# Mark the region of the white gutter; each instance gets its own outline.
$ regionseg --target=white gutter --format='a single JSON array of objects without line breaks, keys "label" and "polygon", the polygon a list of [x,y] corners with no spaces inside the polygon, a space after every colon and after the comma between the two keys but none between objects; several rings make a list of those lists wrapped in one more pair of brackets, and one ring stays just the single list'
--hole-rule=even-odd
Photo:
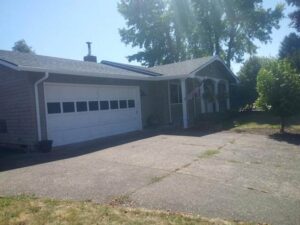
[{"label": "white gutter", "polygon": [[38,141],[41,141],[41,129],[40,112],[39,98],[38,91],[38,85],[44,81],[49,77],[49,73],[47,72],[45,72],[45,76],[42,78],[38,80],[34,83],[35,98],[36,114],[37,125],[38,137]]}]

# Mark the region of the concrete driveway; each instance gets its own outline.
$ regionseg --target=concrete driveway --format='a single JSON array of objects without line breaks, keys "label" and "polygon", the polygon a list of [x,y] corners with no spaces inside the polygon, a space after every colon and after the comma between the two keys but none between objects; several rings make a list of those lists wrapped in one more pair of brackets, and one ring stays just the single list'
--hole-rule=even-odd
[{"label": "concrete driveway", "polygon": [[222,132],[205,135],[196,131],[184,131],[162,134],[147,131],[120,136],[57,149],[53,152],[48,154],[33,154],[4,157],[0,160],[0,195],[11,195],[24,193],[56,198],[70,199],[91,200],[102,203],[121,204],[132,206],[192,213],[207,217],[216,217],[225,219],[264,222],[281,225],[286,224],[300,224],[300,146],[290,143],[277,141],[266,136],[242,133]]}]

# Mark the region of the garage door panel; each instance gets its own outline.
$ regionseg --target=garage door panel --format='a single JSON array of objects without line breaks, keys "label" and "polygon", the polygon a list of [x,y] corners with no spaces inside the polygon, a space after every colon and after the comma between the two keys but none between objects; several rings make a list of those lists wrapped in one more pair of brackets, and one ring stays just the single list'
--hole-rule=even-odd
[{"label": "garage door panel", "polygon": [[[68,101],[74,102],[75,106],[75,112],[67,113],[63,113],[61,108],[61,113],[51,114],[47,114],[47,128],[48,138],[53,140],[55,146],[90,140],[97,138],[141,129],[140,100],[139,91],[138,87],[116,86],[75,85],[71,84],[61,84],[45,83],[45,98],[46,104],[49,102],[59,102],[62,108],[62,103]],[[122,100],[135,100],[135,108],[127,108],[120,109],[120,104],[118,109],[99,110],[93,111],[79,112],[76,111],[76,102],[81,101],[85,101],[88,105],[88,101],[109,101],[114,100],[118,101]]]}]

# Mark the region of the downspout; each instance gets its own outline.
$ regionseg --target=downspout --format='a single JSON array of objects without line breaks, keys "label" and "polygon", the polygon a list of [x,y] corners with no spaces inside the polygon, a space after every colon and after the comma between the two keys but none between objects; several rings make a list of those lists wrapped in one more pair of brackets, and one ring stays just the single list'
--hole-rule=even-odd
[{"label": "downspout", "polygon": [[38,85],[44,81],[49,77],[49,72],[45,72],[45,76],[42,78],[38,80],[34,83],[35,98],[36,114],[37,125],[38,137],[38,141],[41,141],[41,129],[40,112],[39,96],[38,93]]}]

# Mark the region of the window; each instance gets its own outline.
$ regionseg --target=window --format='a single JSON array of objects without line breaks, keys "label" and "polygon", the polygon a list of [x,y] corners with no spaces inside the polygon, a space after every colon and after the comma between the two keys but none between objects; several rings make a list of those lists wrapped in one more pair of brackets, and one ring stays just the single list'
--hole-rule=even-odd
[{"label": "window", "polygon": [[63,111],[64,113],[68,113],[75,112],[75,106],[74,102],[63,102]]},{"label": "window", "polygon": [[171,84],[170,87],[170,96],[171,104],[178,104],[182,103],[182,101],[181,88],[179,84]]},{"label": "window", "polygon": [[109,108],[109,102],[107,101],[100,101],[100,110],[108,110]]},{"label": "window", "polygon": [[47,103],[47,106],[48,114],[54,114],[61,113],[61,107],[59,102],[54,102],[50,103]]},{"label": "window", "polygon": [[119,108],[118,101],[116,100],[111,100],[110,103],[110,108],[113,109],[118,109]]},{"label": "window", "polygon": [[128,108],[134,108],[135,106],[135,101],[133,100],[128,100]]},{"label": "window", "polygon": [[89,101],[89,111],[98,111],[99,110],[99,106],[98,101]]},{"label": "window", "polygon": [[80,102],[76,102],[77,113],[78,112],[86,112],[87,110],[87,102],[82,101]]},{"label": "window", "polygon": [[122,109],[127,108],[127,101],[125,100],[120,100],[119,102],[121,110]]},{"label": "window", "polygon": [[1,118],[0,123],[0,133],[5,134],[3,133],[7,133],[7,125],[6,120],[2,120]]}]

